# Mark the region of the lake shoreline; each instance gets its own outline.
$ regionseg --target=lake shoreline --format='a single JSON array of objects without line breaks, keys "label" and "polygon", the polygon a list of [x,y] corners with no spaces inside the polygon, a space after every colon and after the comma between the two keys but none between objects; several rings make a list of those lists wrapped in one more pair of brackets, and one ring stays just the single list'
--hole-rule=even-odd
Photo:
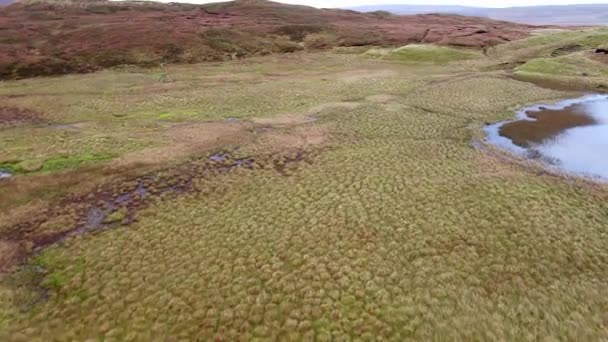
[{"label": "lake shoreline", "polygon": [[516,112],[515,118],[485,126],[486,141],[493,145],[529,159],[536,159],[541,161],[549,167],[588,178],[597,179],[608,181],[608,162],[603,161],[599,154],[608,148],[608,95],[600,94],[591,94],[578,98],[565,100],[552,104],[542,104],[526,107]]}]

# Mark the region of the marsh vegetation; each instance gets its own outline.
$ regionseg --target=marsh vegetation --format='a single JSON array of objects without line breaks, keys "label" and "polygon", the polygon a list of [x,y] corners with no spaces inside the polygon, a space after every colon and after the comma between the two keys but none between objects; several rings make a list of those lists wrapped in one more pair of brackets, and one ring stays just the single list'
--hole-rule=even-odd
[{"label": "marsh vegetation", "polygon": [[[591,48],[608,35],[604,29],[543,33],[486,50],[424,46],[389,49],[387,53],[360,47],[264,56],[212,64],[170,65],[152,68],[125,67],[86,74],[0,82],[1,106],[32,115],[7,115],[11,122],[0,130],[0,168],[14,176],[0,180],[0,339],[12,341],[63,340],[308,340],[312,341],[389,340],[599,340],[607,338],[608,208],[606,185],[580,177],[567,177],[484,142],[486,124],[510,120],[520,108],[582,96],[568,87],[547,87],[545,82],[576,84],[578,90],[595,90],[608,83],[608,77]],[[584,47],[580,50],[561,49],[574,41]],[[548,67],[537,59],[569,67]]]}]

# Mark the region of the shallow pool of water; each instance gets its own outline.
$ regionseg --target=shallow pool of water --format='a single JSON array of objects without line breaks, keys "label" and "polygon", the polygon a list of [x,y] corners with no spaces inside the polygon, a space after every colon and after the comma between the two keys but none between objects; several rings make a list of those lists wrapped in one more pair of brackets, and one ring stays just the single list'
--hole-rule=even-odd
[{"label": "shallow pool of water", "polygon": [[12,175],[8,170],[0,169],[0,180],[2,180],[7,179],[12,177]]},{"label": "shallow pool of water", "polygon": [[487,141],[497,146],[515,153],[532,158],[538,158],[553,168],[584,176],[608,181],[608,95],[588,95],[581,98],[565,100],[555,104],[541,104],[525,108],[517,112],[515,119],[486,126]]}]

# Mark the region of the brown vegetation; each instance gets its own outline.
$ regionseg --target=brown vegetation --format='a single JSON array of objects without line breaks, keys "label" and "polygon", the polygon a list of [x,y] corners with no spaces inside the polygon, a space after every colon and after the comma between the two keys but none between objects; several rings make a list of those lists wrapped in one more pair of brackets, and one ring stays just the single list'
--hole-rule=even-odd
[{"label": "brown vegetation", "polygon": [[11,107],[4,107],[0,106],[0,127],[11,126],[23,122],[34,122],[40,120],[39,116],[31,111],[23,109]]},{"label": "brown vegetation", "polygon": [[24,78],[33,76],[88,72],[118,65],[152,66],[167,63],[191,63],[205,61],[215,61],[280,52],[293,52],[302,48],[301,41],[310,49],[323,49],[335,46],[396,45],[419,42],[476,47],[494,45],[528,36],[530,26],[469,17],[446,15],[391,16],[332,9],[319,10],[311,7],[287,5],[266,1],[240,1],[205,5],[144,3],[136,2],[119,3],[102,1],[84,2],[77,1],[57,2],[22,2],[0,9],[0,79]]}]

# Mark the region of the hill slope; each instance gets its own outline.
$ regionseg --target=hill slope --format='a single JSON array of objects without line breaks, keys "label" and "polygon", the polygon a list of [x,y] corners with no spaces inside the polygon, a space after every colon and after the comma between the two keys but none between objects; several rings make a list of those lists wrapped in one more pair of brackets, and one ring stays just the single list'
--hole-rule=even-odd
[{"label": "hill slope", "polygon": [[498,20],[502,20],[530,24],[580,25],[608,25],[608,4],[582,5],[552,6],[537,6],[521,7],[499,8],[488,8],[457,6],[421,5],[376,5],[362,6],[351,9],[364,12],[381,11],[386,11],[397,14],[407,14],[444,13],[481,16]]},{"label": "hill slope", "polygon": [[384,45],[400,45],[417,42],[474,47],[491,46],[528,36],[530,26],[476,18],[442,15],[395,16],[382,13],[359,13],[354,11],[334,9],[322,10],[310,7],[287,5],[261,0],[242,0],[232,2],[204,5],[147,3],[83,2],[47,2],[17,3],[0,10],[0,28],[4,34],[0,40],[0,78],[4,79],[91,71],[106,67],[127,64],[147,66],[163,63],[189,63],[230,59],[276,52],[291,52],[302,48],[319,49],[335,46]]}]

